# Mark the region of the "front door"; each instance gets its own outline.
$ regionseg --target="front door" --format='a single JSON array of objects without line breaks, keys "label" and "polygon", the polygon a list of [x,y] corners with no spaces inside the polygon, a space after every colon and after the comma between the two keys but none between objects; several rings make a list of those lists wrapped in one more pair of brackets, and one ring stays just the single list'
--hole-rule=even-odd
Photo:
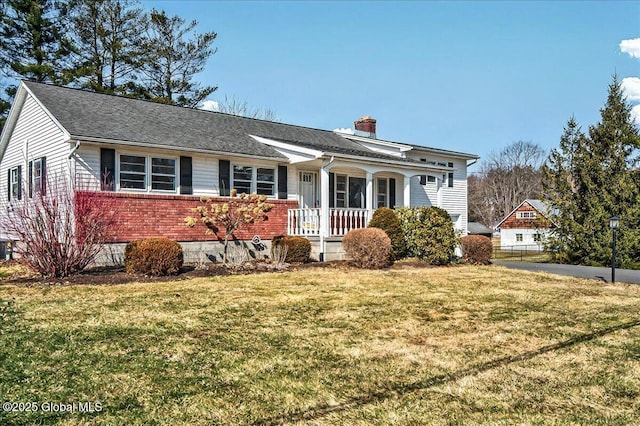
[{"label": "front door", "polygon": [[301,171],[299,174],[299,202],[300,208],[317,208],[318,206],[317,194],[316,190],[317,174],[316,172],[309,172]]}]

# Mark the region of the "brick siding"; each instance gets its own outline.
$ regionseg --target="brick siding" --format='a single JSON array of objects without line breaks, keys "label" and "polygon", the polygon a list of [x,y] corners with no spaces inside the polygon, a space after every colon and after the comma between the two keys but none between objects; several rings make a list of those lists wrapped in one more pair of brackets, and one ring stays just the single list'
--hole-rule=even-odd
[{"label": "brick siding", "polygon": [[[78,192],[77,195],[95,197],[95,202],[103,204],[104,208],[116,209],[114,228],[116,232],[111,242],[127,242],[137,239],[151,237],[165,237],[179,242],[198,241],[214,241],[219,239],[216,235],[205,235],[206,227],[201,222],[192,228],[185,226],[184,219],[188,216],[193,216],[191,209],[202,204],[198,196],[116,193],[110,192]],[[268,214],[269,220],[246,226],[246,228],[236,231],[235,236],[241,240],[251,240],[256,234],[262,239],[269,240],[276,236],[287,234],[287,211],[291,208],[297,208],[297,202],[288,200],[267,200],[275,206]],[[222,204],[229,199],[226,197],[211,197]],[[219,236],[224,237],[223,229]]]}]

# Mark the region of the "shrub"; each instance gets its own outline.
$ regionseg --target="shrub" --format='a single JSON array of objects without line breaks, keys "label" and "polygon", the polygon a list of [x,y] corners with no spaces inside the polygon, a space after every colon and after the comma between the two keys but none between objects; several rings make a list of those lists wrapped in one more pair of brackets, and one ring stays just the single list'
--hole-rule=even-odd
[{"label": "shrub", "polygon": [[374,213],[368,227],[383,229],[389,237],[391,241],[391,260],[396,260],[404,257],[406,250],[406,245],[400,221],[394,210],[384,207],[377,209]]},{"label": "shrub", "polygon": [[357,267],[371,269],[380,269],[390,265],[391,241],[389,237],[383,230],[376,228],[363,228],[349,231],[344,237],[342,243],[344,249],[352,264]]},{"label": "shrub", "polygon": [[273,238],[271,252],[273,259],[274,248],[281,245],[286,246],[287,253],[285,260],[286,263],[305,263],[309,261],[311,250],[311,245],[309,240],[303,237],[291,236],[278,236]]},{"label": "shrub", "polygon": [[166,275],[178,273],[183,263],[183,253],[182,248],[179,243],[166,238],[148,238],[129,242],[125,249],[125,265],[127,272],[131,273],[135,272],[154,275]]},{"label": "shrub", "polygon": [[421,206],[423,207],[401,208],[397,210],[404,236],[408,255],[418,258],[432,265],[442,265],[449,264],[453,261],[458,240],[451,218],[445,210],[439,208]]},{"label": "shrub", "polygon": [[492,256],[493,246],[490,238],[478,235],[470,235],[461,238],[461,243],[463,258],[466,263],[484,265],[488,264]]}]

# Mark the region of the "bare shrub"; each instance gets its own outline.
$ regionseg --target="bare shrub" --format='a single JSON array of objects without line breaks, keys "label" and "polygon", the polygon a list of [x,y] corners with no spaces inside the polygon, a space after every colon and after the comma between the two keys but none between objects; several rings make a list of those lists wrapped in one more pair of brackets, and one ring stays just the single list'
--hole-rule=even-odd
[{"label": "bare shrub", "polygon": [[369,269],[380,269],[390,265],[391,245],[391,241],[386,232],[378,228],[364,228],[350,231],[344,237],[342,242],[344,249],[352,264],[357,267]]},{"label": "bare shrub", "polygon": [[24,265],[45,277],[65,277],[81,271],[93,262],[104,246],[113,237],[113,224],[117,209],[117,200],[115,196],[83,190],[72,183],[63,174],[49,174],[46,179],[46,184],[37,190],[22,189],[23,199],[9,201],[0,225],[4,234],[16,242],[13,247],[14,252]]}]

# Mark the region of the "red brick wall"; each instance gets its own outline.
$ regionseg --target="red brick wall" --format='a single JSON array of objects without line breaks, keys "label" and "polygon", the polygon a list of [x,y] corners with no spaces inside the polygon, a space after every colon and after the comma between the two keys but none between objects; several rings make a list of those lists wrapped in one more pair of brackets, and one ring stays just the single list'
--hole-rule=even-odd
[{"label": "red brick wall", "polygon": [[[180,242],[217,240],[216,235],[205,235],[206,227],[199,223],[191,229],[184,224],[184,218],[192,215],[191,208],[203,205],[197,196],[115,193],[111,192],[81,192],[77,195],[85,194],[91,197],[95,197],[95,202],[101,204],[107,208],[113,208],[116,212],[114,226],[116,230],[116,234],[112,242],[127,242],[137,239],[151,237],[165,237]],[[243,240],[251,240],[255,234],[266,240],[287,233],[287,210],[291,208],[297,208],[297,202],[286,200],[268,200],[274,207],[268,214],[269,220],[251,225],[235,233],[237,238]],[[229,198],[221,197],[212,198],[224,203]]]}]

